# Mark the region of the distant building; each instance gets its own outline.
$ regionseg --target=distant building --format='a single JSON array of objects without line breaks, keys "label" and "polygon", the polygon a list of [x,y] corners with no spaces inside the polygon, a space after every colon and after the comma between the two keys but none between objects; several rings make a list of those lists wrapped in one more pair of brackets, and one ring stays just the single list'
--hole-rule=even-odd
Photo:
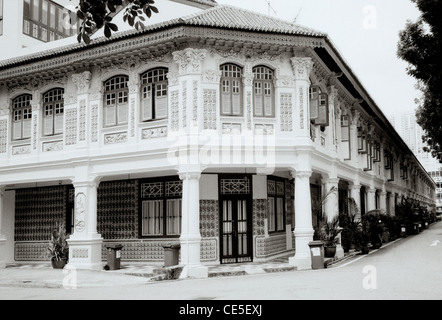
[{"label": "distant building", "polygon": [[[63,220],[69,233],[69,263],[77,268],[103,269],[108,244],[123,244],[122,262],[163,262],[165,245],[179,244],[183,277],[208,277],[207,265],[266,260],[292,252],[290,263],[301,269],[311,269],[310,242],[318,225],[337,216],[347,198],[354,198],[362,214],[377,209],[394,214],[397,203],[406,198],[428,208],[434,207],[435,183],[371,98],[326,34],[269,16],[207,0],[162,1],[164,14],[140,31],[130,30],[114,34],[111,39],[96,35],[88,46],[71,37],[33,47],[9,59],[0,60],[0,266],[20,261],[45,261],[46,246],[55,221]],[[42,40],[22,38],[23,10],[17,4],[15,21],[9,22],[19,28],[17,42]],[[322,212],[311,209],[321,203],[321,197],[332,189],[337,192],[326,201]],[[343,255],[343,248],[338,248],[337,255]]]},{"label": "distant building", "polygon": [[436,159],[432,157],[430,153],[424,151],[425,144],[422,139],[424,133],[422,128],[416,123],[416,117],[414,113],[403,113],[398,120],[398,118],[393,117],[389,119],[402,138],[416,156],[423,166],[433,179],[437,186],[435,194],[436,200],[437,211],[442,214],[442,188],[441,184],[442,178],[441,174],[442,168],[442,164]]}]

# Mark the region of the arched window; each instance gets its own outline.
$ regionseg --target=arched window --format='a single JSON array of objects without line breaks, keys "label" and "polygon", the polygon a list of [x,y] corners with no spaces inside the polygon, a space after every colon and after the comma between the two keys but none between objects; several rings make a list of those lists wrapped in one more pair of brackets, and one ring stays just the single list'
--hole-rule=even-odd
[{"label": "arched window", "polygon": [[59,134],[63,132],[64,101],[63,96],[64,90],[60,88],[50,90],[43,95],[43,134],[48,136],[53,135]]},{"label": "arched window", "polygon": [[167,78],[168,68],[158,68],[145,72],[141,77],[141,117],[142,121],[166,119],[168,114],[168,82]]},{"label": "arched window", "polygon": [[316,125],[327,126],[329,125],[329,116],[328,97],[327,93],[322,92],[319,86],[310,86],[310,118],[312,123]]},{"label": "arched window", "polygon": [[31,104],[32,96],[31,94],[24,94],[17,97],[12,101],[13,117],[13,128],[12,139],[15,140],[26,139],[31,137],[32,113],[32,108]]},{"label": "arched window", "polygon": [[127,124],[128,122],[128,76],[120,75],[107,80],[104,84],[104,126],[109,127]]},{"label": "arched window", "polygon": [[221,84],[221,114],[228,116],[240,116],[243,114],[242,105],[243,96],[242,93],[242,68],[236,65],[232,64],[225,64],[220,67],[222,73],[220,82]]},{"label": "arched window", "polygon": [[254,115],[257,117],[275,117],[274,104],[274,86],[273,82],[274,74],[273,70],[263,66],[258,66],[253,69],[254,79],[253,83],[254,103]]}]

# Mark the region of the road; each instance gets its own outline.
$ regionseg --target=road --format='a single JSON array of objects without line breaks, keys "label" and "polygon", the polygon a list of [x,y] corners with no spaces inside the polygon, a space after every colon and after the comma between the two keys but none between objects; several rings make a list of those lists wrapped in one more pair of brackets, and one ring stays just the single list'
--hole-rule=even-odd
[{"label": "road", "polygon": [[0,297],[16,300],[187,300],[303,300],[442,300],[442,221],[429,226],[430,228],[417,235],[401,239],[365,256],[359,256],[326,269],[226,277],[197,280],[179,280],[148,283],[141,285],[131,285],[111,287],[101,287],[70,289],[0,287]]}]

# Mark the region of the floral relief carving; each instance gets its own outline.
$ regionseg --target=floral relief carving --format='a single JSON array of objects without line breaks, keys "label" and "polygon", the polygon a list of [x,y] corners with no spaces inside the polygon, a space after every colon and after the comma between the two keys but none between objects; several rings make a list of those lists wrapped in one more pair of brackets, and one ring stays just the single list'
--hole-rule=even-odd
[{"label": "floral relief carving", "polygon": [[77,86],[78,94],[83,94],[87,93],[90,87],[90,83],[92,75],[90,71],[85,71],[85,72],[78,74],[73,74],[72,77],[73,83]]},{"label": "floral relief carving", "polygon": [[311,58],[307,57],[295,57],[291,59],[291,60],[294,71],[295,77],[296,79],[309,81],[309,77],[312,70],[314,64]]},{"label": "floral relief carving", "polygon": [[202,62],[205,58],[207,54],[207,49],[198,49],[188,48],[180,51],[173,52],[173,57],[176,63],[178,63],[180,71],[180,74],[193,73],[200,73],[201,71]]}]

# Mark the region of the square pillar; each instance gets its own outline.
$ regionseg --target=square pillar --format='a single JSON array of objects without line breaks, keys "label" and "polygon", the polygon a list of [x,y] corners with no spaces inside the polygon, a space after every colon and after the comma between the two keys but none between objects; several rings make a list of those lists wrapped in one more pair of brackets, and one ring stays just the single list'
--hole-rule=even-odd
[{"label": "square pillar", "polygon": [[3,207],[5,188],[2,186],[0,186],[0,269],[2,269],[6,268],[6,263],[5,259],[6,255],[6,238],[4,234],[3,235],[2,223],[3,218],[4,220],[3,214],[4,212]]},{"label": "square pillar", "polygon": [[180,263],[184,268],[179,278],[208,278],[208,267],[202,265],[200,260],[201,248],[200,219],[200,208],[199,187],[201,172],[195,172],[183,171],[178,174],[183,183],[182,204],[182,229],[180,239],[181,252],[180,256],[181,260]]},{"label": "square pillar", "polygon": [[94,177],[86,181],[74,181],[75,195],[74,226],[74,233],[68,238],[69,252],[69,265],[79,269],[101,270],[103,266],[101,255],[103,238],[97,232],[97,191],[99,180]]},{"label": "square pillar", "polygon": [[314,231],[312,221],[311,196],[310,191],[310,177],[312,173],[311,171],[306,171],[300,172],[292,172],[292,174],[295,178],[295,228],[294,232],[296,248],[295,255],[294,257],[289,258],[289,264],[297,267],[298,270],[311,269],[311,256],[309,244],[313,239]]}]

